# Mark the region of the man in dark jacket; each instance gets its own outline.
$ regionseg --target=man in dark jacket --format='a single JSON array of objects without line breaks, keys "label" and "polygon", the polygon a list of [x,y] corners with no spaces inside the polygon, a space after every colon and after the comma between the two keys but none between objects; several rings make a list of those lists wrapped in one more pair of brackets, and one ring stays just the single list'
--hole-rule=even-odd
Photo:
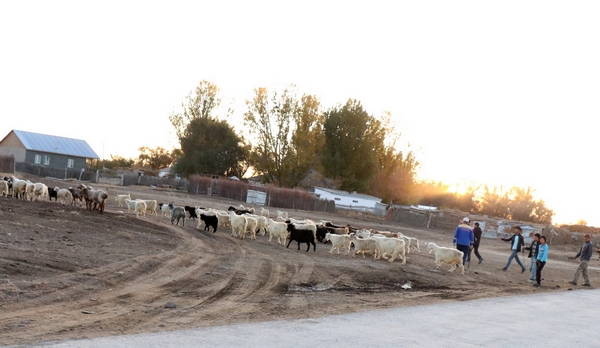
[{"label": "man in dark jacket", "polygon": [[511,237],[507,238],[498,238],[504,241],[511,242],[511,248],[512,252],[508,260],[507,265],[501,270],[507,271],[513,259],[515,259],[517,263],[521,266],[522,271],[521,273],[525,272],[526,269],[518,257],[518,253],[521,252],[524,245],[524,238],[521,233],[523,229],[519,226],[515,226],[513,229],[514,233]]},{"label": "man in dark jacket", "polygon": [[593,244],[591,241],[591,236],[588,232],[584,236],[584,243],[581,248],[579,252],[573,259],[580,257],[581,262],[575,274],[573,281],[568,282],[573,285],[577,285],[578,278],[582,273],[585,281],[584,286],[591,286],[589,277],[588,272],[588,264],[593,254]]},{"label": "man in dark jacket", "polygon": [[482,235],[482,228],[481,230],[480,225],[477,221],[476,223],[475,221],[473,230],[474,238],[473,248],[474,254],[478,257],[479,261],[480,265],[484,260],[479,253],[478,250],[480,243]]},{"label": "man in dark jacket", "polygon": [[529,247],[526,247],[525,250],[529,250],[529,252],[528,256],[530,259],[530,278],[527,282],[532,282],[536,280],[537,264],[537,262],[536,262],[539,249],[539,240],[541,235],[539,233],[535,233],[534,235],[534,239]]}]

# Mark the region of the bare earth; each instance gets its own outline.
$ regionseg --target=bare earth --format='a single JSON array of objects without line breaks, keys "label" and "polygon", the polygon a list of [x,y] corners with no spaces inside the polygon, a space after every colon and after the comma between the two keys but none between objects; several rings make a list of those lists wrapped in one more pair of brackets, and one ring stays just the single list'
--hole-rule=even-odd
[{"label": "bare earth", "polygon": [[[405,266],[398,259],[394,263],[328,253],[330,246],[318,243],[316,252],[307,252],[305,243],[298,251],[295,241],[287,248],[276,243],[267,243],[268,236],[258,236],[256,240],[231,238],[229,229],[220,229],[215,233],[195,229],[197,222],[186,220],[186,227],[174,226],[160,215],[140,219],[117,206],[113,195],[131,192],[132,198],[155,199],[161,202],[174,201],[176,205],[198,205],[224,209],[240,202],[186,194],[182,192],[141,187],[120,187],[98,184],[98,188],[108,189],[109,199],[104,216],[81,207],[65,206],[55,202],[22,202],[0,196],[0,344],[5,345],[195,328],[205,326],[297,318],[309,318],[368,310],[540,292],[563,291],[574,288],[568,284],[577,266],[577,262],[566,259],[576,253],[578,246],[550,246],[549,262],[543,272],[544,279],[542,288],[533,288],[515,261],[507,272],[501,271],[509,254],[509,244],[496,240],[484,240],[480,249],[485,261],[480,265],[475,258],[466,274],[448,273],[449,265],[436,270],[433,255],[427,253],[426,242],[432,241],[444,246],[451,246],[453,231],[424,230],[387,222],[380,217],[341,211],[334,215],[290,210],[291,217],[331,220],[335,223],[385,230],[401,231],[420,240],[421,253],[411,253]],[[78,184],[34,177],[24,177],[62,188]],[[598,260],[590,262],[592,282],[598,278]],[[168,301],[176,304],[176,308],[164,308]],[[277,208],[270,208],[272,217]],[[402,288],[409,282],[411,289]]]}]

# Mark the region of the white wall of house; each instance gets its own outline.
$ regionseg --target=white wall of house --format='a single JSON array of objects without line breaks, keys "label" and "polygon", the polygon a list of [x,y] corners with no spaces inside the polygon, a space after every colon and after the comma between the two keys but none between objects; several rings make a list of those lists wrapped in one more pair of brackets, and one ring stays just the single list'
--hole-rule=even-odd
[{"label": "white wall of house", "polygon": [[375,198],[371,199],[366,199],[360,196],[351,194],[345,195],[332,193],[315,187],[315,195],[321,199],[332,200],[335,202],[336,206],[340,205],[345,206],[358,206],[371,208],[375,208],[377,203],[381,201]]}]

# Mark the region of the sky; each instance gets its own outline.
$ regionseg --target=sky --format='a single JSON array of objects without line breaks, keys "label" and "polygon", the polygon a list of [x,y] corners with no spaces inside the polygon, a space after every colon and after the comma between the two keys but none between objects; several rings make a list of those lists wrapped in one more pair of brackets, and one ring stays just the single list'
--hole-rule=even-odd
[{"label": "sky", "polygon": [[183,1],[0,1],[0,130],[1,137],[16,129],[86,140],[102,159],[114,155],[137,158],[139,146],[172,148],[178,146],[168,115],[181,111],[181,103],[202,79],[219,86],[224,105],[233,105],[238,118],[244,112],[244,101],[251,97],[254,88],[265,87],[276,90],[294,83],[300,92],[318,96],[325,108],[345,103],[349,98],[358,99],[374,117],[390,111],[402,135],[403,144],[415,153],[420,163],[419,177],[455,185],[476,184],[529,187],[556,213],[554,223],[573,223],[582,218],[590,225],[600,226],[596,197],[600,196],[597,172],[597,126],[600,114],[600,2],[591,1]]}]

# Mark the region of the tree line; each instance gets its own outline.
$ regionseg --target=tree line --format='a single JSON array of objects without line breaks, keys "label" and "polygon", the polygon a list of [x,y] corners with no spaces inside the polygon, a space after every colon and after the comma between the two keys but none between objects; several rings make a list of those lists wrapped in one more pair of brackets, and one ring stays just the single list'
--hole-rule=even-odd
[{"label": "tree line", "polygon": [[235,110],[223,107],[219,87],[208,81],[202,81],[185,98],[180,110],[169,115],[181,148],[168,151],[160,147],[155,148],[141,147],[139,158],[130,160],[111,156],[111,162],[104,165],[125,166],[136,165],[156,169],[172,165],[172,173],[185,177],[195,174],[207,174],[241,178],[248,172],[264,183],[287,188],[298,188],[311,171],[317,171],[335,182],[341,190],[368,193],[382,198],[384,203],[422,204],[526,221],[549,223],[554,214],[541,200],[534,200],[531,189],[512,188],[504,192],[498,188],[476,187],[461,195],[449,192],[449,186],[442,183],[417,180],[419,163],[413,150],[399,148],[400,133],[396,131],[390,112],[376,117],[367,111],[358,100],[354,99],[326,108],[315,95],[300,94],[293,85],[281,90],[272,90],[262,87],[254,89],[251,97],[245,103],[242,122],[232,126]]}]

